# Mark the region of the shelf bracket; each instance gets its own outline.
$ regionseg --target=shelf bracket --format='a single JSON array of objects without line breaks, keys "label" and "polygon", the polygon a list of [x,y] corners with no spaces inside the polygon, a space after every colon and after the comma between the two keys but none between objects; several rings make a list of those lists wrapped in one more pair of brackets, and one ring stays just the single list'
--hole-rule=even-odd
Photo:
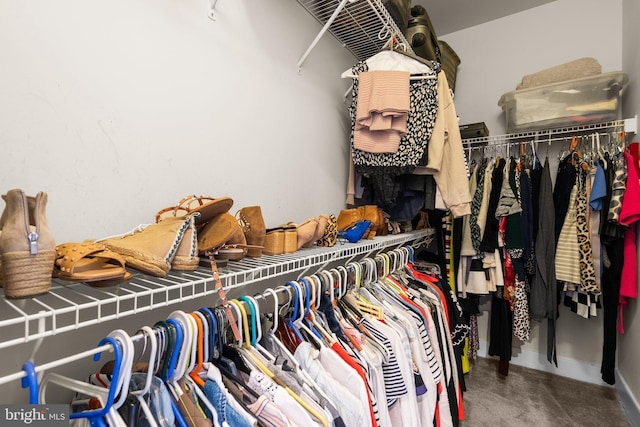
[{"label": "shelf bracket", "polygon": [[630,133],[637,134],[638,124],[638,116],[636,113],[635,117],[626,119],[624,121],[624,127],[625,133]]},{"label": "shelf bracket", "polygon": [[322,36],[323,36],[332,24],[338,15],[344,8],[347,2],[350,1],[352,2],[356,0],[341,0],[341,2],[317,35],[300,59],[297,64],[299,73],[302,65],[310,53],[317,44]]}]

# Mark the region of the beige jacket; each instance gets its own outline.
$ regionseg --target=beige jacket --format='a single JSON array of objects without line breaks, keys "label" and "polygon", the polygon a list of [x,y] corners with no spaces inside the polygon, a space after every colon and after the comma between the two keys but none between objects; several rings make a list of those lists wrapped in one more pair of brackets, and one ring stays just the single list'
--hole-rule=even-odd
[{"label": "beige jacket", "polygon": [[438,110],[432,135],[428,144],[428,165],[415,168],[414,174],[429,174],[433,175],[439,190],[447,207],[455,218],[471,214],[471,196],[469,190],[464,150],[462,144],[462,140],[459,129],[457,114],[451,93],[444,72],[440,71],[438,78]]}]

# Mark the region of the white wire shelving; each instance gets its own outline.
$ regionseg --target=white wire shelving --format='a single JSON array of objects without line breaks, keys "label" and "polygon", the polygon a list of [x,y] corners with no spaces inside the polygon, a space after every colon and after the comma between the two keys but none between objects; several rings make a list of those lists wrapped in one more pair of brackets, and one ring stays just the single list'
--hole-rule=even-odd
[{"label": "white wire shelving", "polygon": [[470,138],[464,139],[462,144],[467,148],[477,146],[491,146],[509,144],[515,141],[517,142],[522,141],[551,142],[559,140],[565,140],[567,136],[598,131],[614,129],[623,130],[628,133],[637,133],[638,121],[637,115],[635,117],[626,119],[607,122],[601,122],[556,128],[543,129],[509,134]]},{"label": "white wire shelving", "polygon": [[328,31],[359,60],[367,59],[380,51],[395,37],[397,43],[413,54],[412,48],[387,10],[380,0],[298,0],[299,4],[305,8],[323,27],[298,62],[298,68],[300,68],[321,37]]},{"label": "white wire shelving", "polygon": [[[155,308],[173,305],[209,295],[217,295],[210,268],[200,267],[196,271],[178,272],[171,271],[164,279],[136,273],[129,282],[116,286],[101,288],[92,287],[84,283],[74,283],[53,279],[50,291],[46,294],[26,299],[12,300],[0,297],[0,349],[12,346],[149,311]],[[428,235],[427,231],[414,231],[408,233],[386,236],[378,236],[373,239],[352,244],[339,242],[332,248],[313,247],[287,255],[272,256],[264,255],[259,258],[247,258],[220,268],[220,277],[225,291],[290,274],[302,275],[314,273],[332,262],[343,260],[347,262],[353,259],[408,244],[417,244]]]}]

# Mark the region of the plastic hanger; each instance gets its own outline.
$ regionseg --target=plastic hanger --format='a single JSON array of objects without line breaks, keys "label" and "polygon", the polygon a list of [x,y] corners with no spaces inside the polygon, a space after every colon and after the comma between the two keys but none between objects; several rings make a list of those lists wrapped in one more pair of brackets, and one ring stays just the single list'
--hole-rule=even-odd
[{"label": "plastic hanger", "polygon": [[[307,317],[313,326],[315,330],[319,333],[319,338],[322,338],[327,345],[331,346],[335,341],[325,328],[318,322],[314,312],[315,308],[315,301],[311,304],[311,308],[308,313]],[[322,286],[320,280],[318,276],[312,275],[307,280],[311,285],[311,286],[321,290]],[[318,301],[318,306],[320,298],[316,291],[316,296],[314,299]]]},{"label": "plastic hanger", "polygon": [[180,353],[183,349],[183,332],[182,327],[176,319],[170,318],[166,322],[173,327],[173,330],[175,334],[175,342],[173,346],[171,357],[168,365],[166,381],[170,384],[172,384],[175,389],[179,389],[177,383],[177,379],[175,375],[176,368],[178,364]]},{"label": "plastic hanger", "polygon": [[251,323],[249,328],[250,334],[250,338],[249,345],[254,347],[258,339],[257,334],[258,327],[257,325],[258,321],[258,317],[256,315],[256,308],[253,303],[248,296],[242,296],[238,298],[238,301],[243,302],[247,305],[251,314]]},{"label": "plastic hanger", "polygon": [[143,333],[144,337],[145,349],[146,347],[147,338],[150,342],[150,352],[145,384],[143,388],[139,390],[133,390],[128,393],[136,397],[144,414],[145,414],[147,421],[151,427],[158,427],[155,418],[148,405],[144,397],[150,390],[155,368],[155,359],[158,347],[157,338],[153,330],[148,326],[143,326],[140,331]]},{"label": "plastic hanger", "polygon": [[293,309],[291,317],[285,318],[285,321],[291,330],[299,341],[304,341],[298,329],[295,325],[293,319],[297,319],[299,314],[300,294],[299,288],[297,282],[293,281],[290,281],[286,284],[293,289],[295,294],[293,301]]},{"label": "plastic hanger", "polygon": [[196,337],[194,341],[196,345],[195,364],[188,372],[188,376],[200,387],[204,387],[205,383],[203,379],[199,376],[202,371],[204,356],[204,350],[205,346],[204,341],[205,334],[203,322],[199,315],[194,312],[189,314],[195,322],[197,331]]},{"label": "plastic hanger", "polygon": [[37,375],[35,371],[35,367],[32,361],[28,361],[23,364],[22,368],[25,372],[27,376],[23,377],[21,382],[22,388],[29,388],[29,403],[33,405],[38,404],[38,395],[39,391]]},{"label": "plastic hanger", "polygon": [[218,342],[218,333],[217,320],[215,315],[213,311],[207,307],[203,307],[198,310],[206,317],[209,324],[209,332],[208,336],[209,346],[209,357],[204,360],[208,361],[212,361],[220,356]]},{"label": "plastic hanger", "polygon": [[[219,425],[217,413],[215,408],[208,399],[198,384],[195,379],[196,377],[204,386],[204,381],[199,377],[200,369],[196,370],[196,362],[198,358],[198,337],[197,322],[194,317],[180,310],[175,310],[170,316],[183,324],[183,344],[181,348],[181,355],[178,360],[178,364],[174,376],[176,379],[176,384],[179,379],[183,379],[183,386],[187,387],[195,392],[200,402],[205,405],[212,415],[216,425]],[[200,357],[203,355],[200,350]]]},{"label": "plastic hanger", "polygon": [[129,389],[133,366],[134,354],[134,346],[131,338],[123,329],[118,329],[111,332],[108,336],[115,339],[120,343],[122,350],[122,360],[119,375],[113,375],[112,382],[117,380],[116,390],[119,397],[117,401],[114,402],[113,406],[117,409],[123,405],[129,393]]},{"label": "plastic hanger", "polygon": [[[199,350],[198,356],[201,364],[209,360],[209,340],[210,336],[209,327],[209,321],[203,312],[197,310],[190,313],[196,320],[198,329],[201,327],[203,332],[198,331],[198,352]],[[200,358],[200,350],[202,350],[202,354]]]},{"label": "plastic hanger", "polygon": [[196,334],[194,320],[184,312],[180,310],[176,310],[169,315],[169,320],[173,320],[177,322],[178,326],[182,333],[182,339],[179,348],[179,352],[173,373],[170,377],[176,381],[184,376],[194,368],[196,360],[197,346]]},{"label": "plastic hanger", "polygon": [[[98,410],[87,411],[69,414],[70,419],[87,418],[92,426],[107,426],[104,419],[110,411],[114,411],[113,404],[117,388],[115,382],[111,383],[108,389],[81,381],[73,379],[54,373],[48,373],[43,379],[39,389],[39,402],[46,405],[46,390],[49,384],[55,384],[70,390],[96,397],[100,401],[102,408]],[[115,361],[113,371],[113,378],[119,377],[122,361],[122,350],[119,343],[114,338],[106,337],[99,342],[99,346],[109,343],[113,349],[115,357]],[[99,361],[101,353],[97,353],[94,357],[94,361]]]}]

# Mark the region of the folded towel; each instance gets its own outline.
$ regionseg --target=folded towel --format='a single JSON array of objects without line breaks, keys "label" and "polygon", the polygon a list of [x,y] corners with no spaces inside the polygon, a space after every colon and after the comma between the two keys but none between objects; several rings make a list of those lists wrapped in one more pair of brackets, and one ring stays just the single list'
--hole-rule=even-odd
[{"label": "folded towel", "polygon": [[602,71],[600,63],[596,59],[589,57],[585,57],[539,71],[535,73],[523,76],[522,81],[517,85],[516,90],[524,89],[578,78],[587,77],[593,75],[600,74]]},{"label": "folded towel", "polygon": [[410,108],[410,88],[409,81],[410,73],[405,71],[380,70],[360,73],[358,79],[358,92],[356,114],[356,121],[354,129],[354,148],[364,151],[375,153],[396,153],[400,143],[401,137],[407,133],[407,121]]}]

